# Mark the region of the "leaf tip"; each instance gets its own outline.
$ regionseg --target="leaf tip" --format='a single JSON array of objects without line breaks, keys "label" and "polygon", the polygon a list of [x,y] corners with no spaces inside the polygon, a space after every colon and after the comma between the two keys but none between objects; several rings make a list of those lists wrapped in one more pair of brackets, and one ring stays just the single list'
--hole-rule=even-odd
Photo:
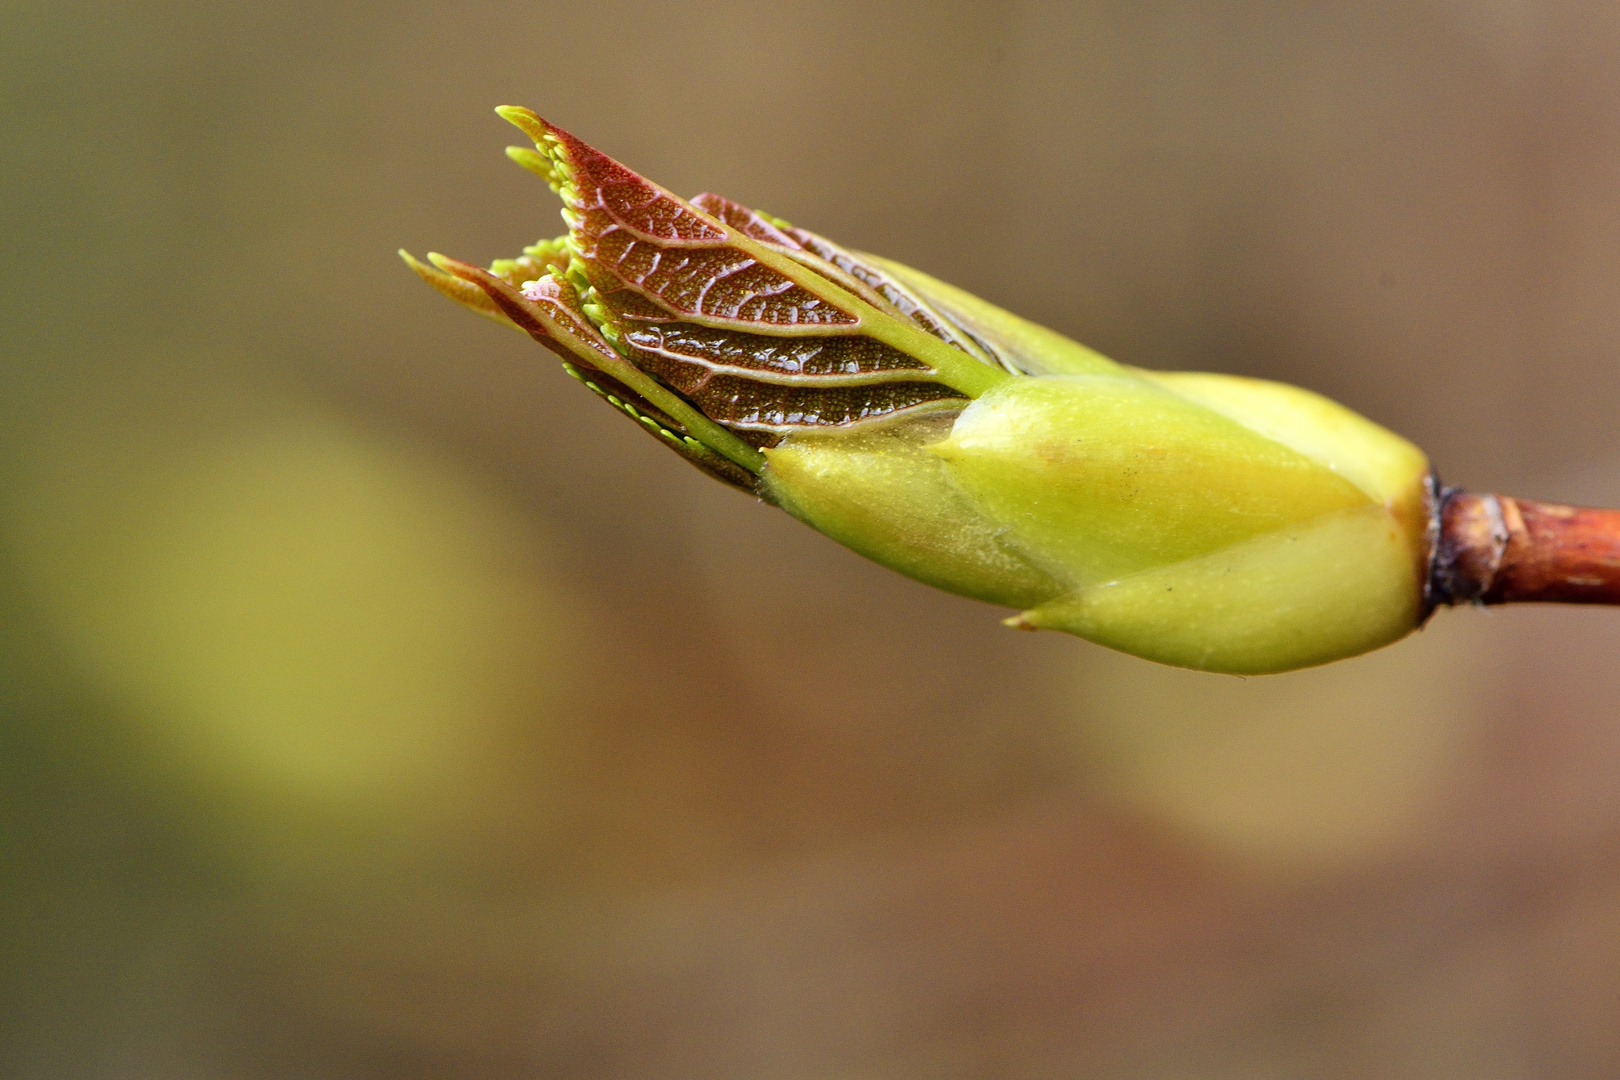
[{"label": "leaf tip", "polygon": [[427,257],[432,266],[426,265],[404,249],[399,249],[398,253],[404,262],[426,283],[445,296],[485,316],[509,326],[517,327],[473,279],[458,270],[474,270],[466,264],[434,252],[428,252]]},{"label": "leaf tip", "polygon": [[544,120],[531,110],[520,106],[503,105],[496,107],[495,112],[503,119],[522,130],[538,144],[549,131],[549,126]]},{"label": "leaf tip", "polygon": [[464,270],[468,269],[468,264],[436,252],[429,251],[426,255],[427,260],[440,271],[458,277],[462,277],[465,275],[456,273],[456,267]]}]

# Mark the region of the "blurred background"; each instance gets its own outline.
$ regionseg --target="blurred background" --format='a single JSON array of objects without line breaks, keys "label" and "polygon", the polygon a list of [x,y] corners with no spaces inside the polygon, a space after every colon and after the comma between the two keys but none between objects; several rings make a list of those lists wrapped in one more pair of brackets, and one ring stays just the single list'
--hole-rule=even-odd
[{"label": "blurred background", "polygon": [[519,136],[489,110],[524,103],[678,192],[713,190],[961,285],[1133,364],[1271,376],[1322,391],[1416,440],[1453,483],[1546,499],[1620,505],[1620,7],[1607,0],[890,4],[813,0],[712,4],[57,2],[0,9],[0,186],[8,250],[0,276],[0,1073],[9,1078],[415,1080],[528,1078],[1558,1078],[1620,1076],[1620,613],[1569,609],[1444,612],[1406,643],[1314,672],[1246,680],[1165,669],[1061,636],[1008,633],[996,610],[907,582],[691,469],[573,384],[538,346],[442,301],[398,263],[397,246],[486,262],[562,229],[552,194],[500,155]]}]

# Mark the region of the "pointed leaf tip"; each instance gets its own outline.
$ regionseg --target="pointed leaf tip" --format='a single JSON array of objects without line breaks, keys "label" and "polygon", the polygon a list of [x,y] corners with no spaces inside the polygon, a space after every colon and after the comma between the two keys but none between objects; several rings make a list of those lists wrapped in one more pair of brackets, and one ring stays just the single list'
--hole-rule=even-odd
[{"label": "pointed leaf tip", "polygon": [[[427,265],[405,249],[401,248],[397,252],[404,262],[424,281],[443,291],[446,284],[455,280],[438,267]],[[427,257],[431,260],[435,257],[431,254]]]},{"label": "pointed leaf tip", "polygon": [[520,129],[538,144],[549,130],[549,125],[533,111],[520,106],[503,105],[496,108],[495,112],[502,118]]},{"label": "pointed leaf tip", "polygon": [[467,266],[457,261],[435,253],[429,253],[428,258],[435,266],[428,266],[403,249],[399,249],[399,254],[405,262],[422,280],[447,297],[483,315],[508,326],[518,327],[476,283],[463,279],[463,275],[448,273],[450,266]]}]

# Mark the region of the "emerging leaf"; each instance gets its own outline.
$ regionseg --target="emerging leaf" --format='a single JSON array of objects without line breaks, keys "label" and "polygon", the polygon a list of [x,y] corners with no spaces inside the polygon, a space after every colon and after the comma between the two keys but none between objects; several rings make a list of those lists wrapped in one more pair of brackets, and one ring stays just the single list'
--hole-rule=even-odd
[{"label": "emerging leaf", "polygon": [[1260,673],[1316,664],[1375,648],[1413,629],[1423,617],[1430,486],[1426,458],[1403,439],[1328,401],[1287,386],[1225,376],[1154,373],[1129,368],[911,268],[845,249],[821,236],[710,193],[685,201],[524,109],[497,110],[535,141],[508,156],[547,181],[561,198],[568,233],[483,269],[439,256],[406,261],[435,288],[487,316],[524,331],[563,357],[567,372],[701,468],[774,504],[864,555],[943,590],[1023,609],[1011,625],[1061,630],[1159,661],[1217,671]]},{"label": "emerging leaf", "polygon": [[503,108],[500,113],[533,137],[536,150],[511,149],[508,156],[547,179],[563,201],[567,236],[530,247],[517,259],[496,261],[488,272],[436,257],[441,274],[406,256],[428,283],[481,313],[524,329],[569,359],[596,387],[614,379],[617,401],[630,403],[639,417],[659,416],[674,448],[694,457],[692,441],[711,453],[698,462],[745,487],[749,477],[713,467],[715,454],[751,475],[764,465],[754,448],[773,446],[794,430],[846,426],[878,418],[960,407],[1013,370],[992,349],[956,327],[894,275],[820,237],[712,194],[685,201],[526,110]]}]

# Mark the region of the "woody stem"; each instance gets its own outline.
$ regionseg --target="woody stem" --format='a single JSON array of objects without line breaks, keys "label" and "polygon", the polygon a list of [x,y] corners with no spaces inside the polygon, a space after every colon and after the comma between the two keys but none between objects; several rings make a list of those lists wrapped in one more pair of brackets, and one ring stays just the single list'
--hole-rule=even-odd
[{"label": "woody stem", "polygon": [[1452,489],[1441,493],[1438,536],[1431,563],[1430,597],[1433,604],[1547,602],[1620,605],[1620,510],[1583,508]]}]

